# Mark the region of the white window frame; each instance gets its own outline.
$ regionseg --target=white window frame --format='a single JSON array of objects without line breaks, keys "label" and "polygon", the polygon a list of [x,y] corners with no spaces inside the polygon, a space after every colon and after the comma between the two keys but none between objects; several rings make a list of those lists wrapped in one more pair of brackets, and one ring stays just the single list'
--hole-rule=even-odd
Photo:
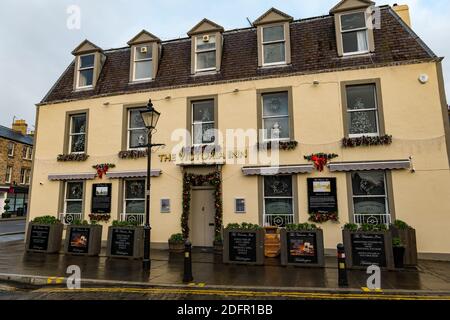
[{"label": "white window frame", "polygon": [[25,152],[25,157],[22,158],[25,160],[32,160],[32,148],[28,146],[24,146],[24,149],[23,149]]},{"label": "white window frame", "polygon": [[[353,12],[339,15],[340,23],[340,28],[342,48],[342,52],[343,56],[348,56],[366,54],[370,52],[369,41],[369,29],[367,25],[367,17],[365,11],[360,11],[356,12]],[[367,43],[366,44],[368,49],[367,50],[351,52],[346,53],[344,47],[344,41],[343,37],[344,33],[356,32],[360,32],[358,31],[365,31],[366,33],[366,39]],[[342,17],[349,15],[355,14],[359,14],[357,13],[363,13],[365,18],[365,22],[366,26],[363,28],[359,28],[348,30],[343,30],[342,23]]]},{"label": "white window frame", "polygon": [[[74,215],[78,214],[81,216],[83,216],[83,210],[85,194],[84,182],[82,181],[66,181],[64,184],[64,206],[63,210],[65,215],[68,214],[74,214]],[[67,198],[68,184],[70,183],[81,183],[82,185],[82,198],[80,199],[69,199]],[[81,212],[73,213],[67,213],[67,203],[70,202],[80,202],[81,200]]]},{"label": "white window frame", "polygon": [[145,110],[145,107],[138,107],[136,108],[129,108],[127,112],[128,112],[127,119],[127,151],[136,150],[144,151],[146,148],[145,146],[139,147],[132,147],[130,146],[131,138],[131,132],[137,130],[147,130],[147,128],[145,126],[141,128],[132,128],[130,127],[131,123],[131,112],[134,111]]},{"label": "white window frame", "polygon": [[[265,226],[266,222],[266,216],[267,218],[266,209],[266,199],[291,199],[292,207],[292,221],[295,222],[295,218],[294,193],[294,180],[293,182],[294,176],[292,175],[279,175],[282,176],[287,176],[291,178],[291,195],[290,197],[284,196],[276,196],[278,197],[270,196],[266,196],[265,193],[265,187],[266,179],[265,181],[266,176],[262,176],[263,182],[262,196],[263,200],[263,205],[262,203],[263,209],[263,223]],[[269,214],[272,215],[279,215],[277,214]],[[284,214],[278,214],[282,216]],[[285,214],[286,217],[289,214]]]},{"label": "white window frame", "polygon": [[[144,215],[145,213],[145,208],[146,198],[144,193],[144,198],[126,198],[126,190],[127,184],[128,182],[139,181],[143,181],[144,183],[144,189],[145,191],[145,186],[146,180],[144,179],[125,179],[123,185],[123,212],[125,215],[129,214],[134,215],[132,214],[140,215]],[[140,213],[128,213],[126,203],[127,205],[127,201],[143,201],[144,203],[144,212]]]},{"label": "white window frame", "polygon": [[[263,64],[262,62],[263,67],[269,66],[286,65],[287,63],[287,54],[286,35],[285,25],[280,25],[276,24],[278,25],[272,25],[261,27],[261,44],[262,48],[261,49],[262,54],[262,58]],[[273,44],[277,44],[280,43],[284,43],[285,53],[284,61],[270,63],[266,63],[265,60],[265,46],[268,45]],[[265,42],[264,39],[264,29],[268,28],[277,27],[278,27],[281,26],[283,30],[283,39],[281,40],[271,41]]]},{"label": "white window frame", "polygon": [[[239,197],[234,199],[234,205],[235,213],[241,213],[239,214],[246,213],[247,206],[246,205],[246,199],[243,197]],[[238,210],[237,206],[237,202],[240,200],[242,200],[244,205],[244,209],[242,210]]]},{"label": "white window frame", "polygon": [[[78,58],[78,66],[76,84],[76,88],[79,89],[90,89],[94,87],[95,67],[95,59],[96,61],[95,53],[92,53],[88,54],[80,55]],[[93,76],[92,84],[90,85],[84,86],[80,86],[80,77],[81,71],[85,71],[86,70],[92,70]],[[81,58],[87,56],[94,56],[94,63],[92,67],[88,67],[82,68],[81,65]]]},{"label": "white window frame", "polygon": [[[201,72],[216,71],[217,69],[217,41],[218,39],[216,35],[212,34],[208,35],[194,36],[195,46],[195,57],[194,61],[195,65],[195,72]],[[206,53],[209,52],[214,52],[215,56],[216,62],[214,67],[208,68],[199,69],[198,66],[198,54],[202,53]],[[215,37],[215,45],[214,49],[210,49],[200,50],[198,48],[198,38],[200,38],[204,36]]]},{"label": "white window frame", "polygon": [[[76,114],[70,115],[69,124],[69,144],[68,146],[69,150],[69,154],[85,154],[87,150],[86,151],[87,133],[87,114],[85,113],[79,113],[81,114]],[[83,114],[85,118],[85,132],[83,133],[74,133],[72,132],[73,124],[73,118],[76,117],[82,116]],[[80,135],[84,135],[85,139],[84,151],[80,152],[72,152],[72,140],[73,136],[82,136]]]},{"label": "white window frame", "polygon": [[[150,61],[153,68],[153,48],[151,44],[147,45],[138,45],[134,47],[133,54],[133,82],[149,81],[153,79],[152,74],[150,77],[146,78],[136,78],[136,67],[138,62],[146,62]],[[151,49],[149,50],[152,50],[152,55],[150,58],[142,59],[137,59],[137,50],[143,47],[147,47]]]},{"label": "white window frame", "polygon": [[[380,136],[380,132],[379,109],[379,103],[377,93],[378,88],[377,88],[376,84],[372,83],[366,83],[368,84],[350,85],[346,86],[347,106],[346,104],[347,110],[348,128],[349,138],[356,138],[365,136],[368,137],[376,137]],[[374,96],[374,103],[375,107],[374,108],[370,108],[350,110],[348,104],[348,98],[347,89],[351,87],[356,87],[359,86],[371,86],[375,89],[373,90]],[[350,119],[350,113],[357,112],[372,112],[375,111],[375,116],[377,132],[375,133],[350,134],[350,128],[351,124]]]},{"label": "white window frame", "polygon": [[[193,101],[191,103],[191,141],[193,146],[200,146],[215,145],[217,137],[215,135],[215,141],[211,143],[202,143],[198,144],[194,143],[194,129],[195,125],[211,124],[211,123],[214,125],[213,130],[217,129],[216,128],[216,121],[215,123],[216,116],[215,111],[216,113],[215,103],[216,103],[214,99],[205,99],[207,100],[203,100]],[[213,110],[214,114],[213,121],[199,121],[195,122],[194,119],[194,105],[197,103],[205,102],[210,100],[213,104]],[[203,136],[202,139],[203,141]]]},{"label": "white window frame", "polygon": [[[8,157],[14,157],[15,151],[15,143],[11,142],[8,142],[7,149],[7,153]],[[11,150],[10,148],[9,150],[9,146],[12,146]]]},{"label": "white window frame", "polygon": [[[262,93],[261,96],[261,106],[262,128],[264,132],[266,130],[265,125],[265,120],[267,119],[280,118],[286,118],[288,119],[289,127],[289,137],[287,138],[281,138],[277,139],[265,138],[263,133],[263,142],[280,142],[291,141],[291,127],[289,105],[290,101],[289,100],[290,99],[288,91],[282,91],[278,92],[270,92]],[[287,108],[288,112],[287,116],[264,116],[264,96],[267,95],[274,94],[278,94],[276,93],[280,94],[281,93],[286,94],[288,99],[288,104]],[[268,132],[267,133],[267,137],[269,137]]]},{"label": "white window frame", "polygon": [[21,172],[20,176],[21,184],[24,185],[28,185],[30,184],[31,170],[28,168],[21,168]]},{"label": "white window frame", "polygon": [[6,171],[5,179],[5,183],[11,183],[12,177],[12,173],[13,167],[11,166],[7,166]]},{"label": "white window frame", "polygon": [[383,195],[356,195],[354,194],[353,185],[353,177],[351,174],[350,178],[351,182],[352,202],[353,220],[355,223],[355,217],[358,213],[355,212],[355,204],[354,199],[361,198],[383,198],[384,196],[385,202],[385,206],[386,210],[385,215],[390,217],[391,216],[389,204],[389,195],[387,181],[387,177],[386,172],[381,170],[373,171],[375,172],[383,172],[384,182],[384,190],[385,194]]}]

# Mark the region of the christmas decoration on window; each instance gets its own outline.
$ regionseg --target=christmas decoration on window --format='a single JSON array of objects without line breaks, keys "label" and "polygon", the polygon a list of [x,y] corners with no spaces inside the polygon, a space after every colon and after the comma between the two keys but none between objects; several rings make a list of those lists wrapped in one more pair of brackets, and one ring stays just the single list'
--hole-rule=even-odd
[{"label": "christmas decoration on window", "polygon": [[143,158],[147,156],[147,151],[145,150],[131,150],[127,151],[120,151],[118,155],[119,158],[122,159],[136,159]]},{"label": "christmas decoration on window", "polygon": [[103,164],[98,164],[93,166],[94,170],[95,168],[97,172],[97,177],[100,179],[102,179],[105,174],[107,173],[110,168],[114,168],[115,166],[115,164],[110,163],[107,163]]},{"label": "christmas decoration on window", "polygon": [[87,160],[89,156],[83,153],[84,154],[62,154],[58,155],[57,160],[59,162],[82,162]]},{"label": "christmas decoration on window", "polygon": [[314,164],[317,170],[321,172],[323,171],[325,166],[328,162],[329,161],[338,157],[338,155],[336,154],[316,153],[318,154],[312,154],[308,156],[304,156],[304,159],[310,161],[314,162]]},{"label": "christmas decoration on window", "polygon": [[339,222],[338,215],[337,213],[310,213],[309,221],[317,223],[324,223],[328,221]]},{"label": "christmas decoration on window", "polygon": [[345,148],[351,148],[361,146],[373,146],[388,145],[392,144],[392,135],[385,135],[383,136],[377,136],[373,137],[365,136],[353,138],[344,138],[342,141],[342,146]]},{"label": "christmas decoration on window", "polygon": [[296,141],[276,141],[272,142],[265,142],[258,144],[258,149],[264,149],[268,150],[272,149],[272,147],[278,145],[279,150],[287,151],[294,150],[295,150],[298,145],[298,142]]},{"label": "christmas decoration on window", "polygon": [[90,214],[89,217],[91,221],[102,222],[108,222],[111,218],[112,217],[108,214]]},{"label": "christmas decoration on window", "polygon": [[221,173],[218,171],[207,175],[197,175],[193,174],[185,173],[183,179],[183,192],[182,209],[181,226],[183,235],[185,239],[188,239],[190,231],[189,224],[190,207],[191,195],[191,186],[201,186],[205,184],[208,184],[215,187],[214,193],[215,199],[214,208],[215,206],[215,236],[220,236],[222,228],[223,214],[222,192]]}]

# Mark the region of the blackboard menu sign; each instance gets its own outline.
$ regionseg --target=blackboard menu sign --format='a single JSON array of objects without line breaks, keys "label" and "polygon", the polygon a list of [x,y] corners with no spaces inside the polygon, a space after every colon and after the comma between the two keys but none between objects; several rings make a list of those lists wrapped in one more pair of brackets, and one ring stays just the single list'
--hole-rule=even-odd
[{"label": "blackboard menu sign", "polygon": [[307,178],[308,190],[308,203],[309,213],[337,213],[338,209],[337,203],[336,178]]},{"label": "blackboard menu sign", "polygon": [[89,244],[90,228],[78,227],[71,227],[70,230],[69,238],[70,240],[68,248],[68,252],[72,253],[83,254],[88,254]]},{"label": "blackboard menu sign", "polygon": [[363,267],[372,265],[376,265],[380,267],[386,267],[385,237],[384,234],[356,233],[351,234],[352,259],[353,265]]},{"label": "blackboard menu sign", "polygon": [[133,257],[134,253],[134,248],[135,230],[131,229],[125,229],[113,228],[112,230],[111,255],[116,256]]},{"label": "blackboard menu sign", "polygon": [[93,186],[92,197],[91,212],[95,214],[107,214],[111,213],[111,184],[94,184]]},{"label": "blackboard menu sign", "polygon": [[32,250],[47,251],[50,233],[50,226],[32,225],[31,228],[31,232],[29,244],[29,249]]},{"label": "blackboard menu sign", "polygon": [[317,234],[314,232],[310,232],[304,231],[294,232],[290,231],[286,233],[287,239],[287,255],[289,263],[312,264],[317,264],[318,262]]},{"label": "blackboard menu sign", "polygon": [[229,260],[235,262],[256,263],[257,259],[257,250],[256,233],[250,232],[230,232],[229,239]]}]

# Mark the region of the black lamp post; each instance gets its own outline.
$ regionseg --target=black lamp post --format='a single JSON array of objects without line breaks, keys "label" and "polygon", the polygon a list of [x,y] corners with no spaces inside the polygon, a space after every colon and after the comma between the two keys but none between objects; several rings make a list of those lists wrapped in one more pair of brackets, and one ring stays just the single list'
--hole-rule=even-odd
[{"label": "black lamp post", "polygon": [[146,218],[144,228],[144,247],[143,270],[150,270],[151,261],[150,260],[150,234],[151,230],[150,223],[150,203],[151,171],[151,150],[153,146],[161,146],[159,145],[152,144],[152,135],[156,127],[158,120],[160,116],[160,113],[154,109],[150,99],[146,110],[140,111],[141,115],[146,127],[148,136],[147,146],[147,173],[146,196]]}]

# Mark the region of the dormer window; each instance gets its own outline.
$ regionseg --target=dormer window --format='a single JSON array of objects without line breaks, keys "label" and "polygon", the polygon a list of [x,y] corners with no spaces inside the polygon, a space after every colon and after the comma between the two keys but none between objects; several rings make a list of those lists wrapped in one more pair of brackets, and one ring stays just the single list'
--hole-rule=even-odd
[{"label": "dormer window", "polygon": [[103,52],[102,49],[85,39],[72,53],[75,57],[74,84],[74,90],[86,90],[93,89],[96,85],[101,72],[103,66],[106,60],[106,57]]},{"label": "dormer window", "polygon": [[152,45],[142,45],[134,47],[134,81],[139,81],[148,80],[152,79],[153,72]]},{"label": "dormer window", "polygon": [[285,34],[283,25],[276,26],[262,27],[262,31],[263,61],[264,66],[270,65],[281,64],[286,64],[286,45]]},{"label": "dormer window", "polygon": [[344,14],[340,16],[341,22],[341,30],[343,49],[343,55],[353,54],[357,54],[366,53],[369,51],[368,40],[368,30],[366,22],[365,12],[358,12],[356,13]]},{"label": "dormer window", "polygon": [[195,48],[196,72],[212,71],[216,69],[216,35],[204,35],[195,37],[195,43],[196,41]]},{"label": "dormer window", "polygon": [[130,83],[137,83],[145,81],[150,81],[156,78],[158,70],[159,61],[161,49],[161,40],[157,37],[145,30],[143,30],[127,43],[130,47]]},{"label": "dormer window", "polygon": [[84,88],[88,88],[93,86],[94,71],[95,61],[95,55],[93,54],[89,54],[87,55],[83,55],[78,58],[79,59],[78,66],[79,66],[78,71],[78,79],[77,84],[78,82],[77,88],[81,89]]}]

